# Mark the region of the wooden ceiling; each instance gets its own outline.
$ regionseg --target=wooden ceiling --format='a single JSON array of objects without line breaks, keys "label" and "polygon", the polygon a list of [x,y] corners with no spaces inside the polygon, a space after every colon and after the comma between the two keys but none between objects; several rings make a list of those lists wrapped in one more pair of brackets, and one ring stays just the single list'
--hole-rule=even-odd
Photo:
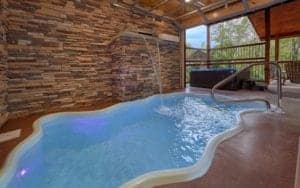
[{"label": "wooden ceiling", "polygon": [[235,17],[239,15],[246,14],[287,1],[288,0],[116,0],[115,3],[119,3],[127,7],[141,11],[143,11],[147,14],[164,19],[171,21],[179,27],[183,29],[188,28],[199,25],[206,24],[211,24],[217,22]]},{"label": "wooden ceiling", "polygon": [[[300,0],[295,0],[278,6],[274,7],[270,9],[270,34],[271,38],[291,36],[296,35],[300,35]],[[265,16],[264,11],[259,11],[248,16],[257,33],[261,39],[265,39],[265,27],[264,20]]]}]

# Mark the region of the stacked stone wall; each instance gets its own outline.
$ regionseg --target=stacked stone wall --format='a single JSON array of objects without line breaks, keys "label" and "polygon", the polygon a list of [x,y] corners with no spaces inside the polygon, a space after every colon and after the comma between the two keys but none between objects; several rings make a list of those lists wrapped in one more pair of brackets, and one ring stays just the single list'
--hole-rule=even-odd
[{"label": "stacked stone wall", "polygon": [[0,5],[0,60],[1,58],[0,65],[0,127],[6,120],[8,116],[7,103],[7,53],[7,47],[6,49],[7,43],[6,39],[7,29],[7,16],[6,18],[7,8],[6,10],[7,3],[5,0],[1,0]]},{"label": "stacked stone wall", "polygon": [[[7,35],[6,60],[1,65],[1,88],[0,103],[6,101],[11,117],[21,116],[36,113],[63,110],[92,105],[99,103],[109,102],[115,99],[114,94],[116,72],[113,66],[117,49],[110,48],[112,41],[116,41],[119,33],[126,30],[135,31],[144,31],[156,33],[164,33],[178,35],[178,31],[174,25],[168,22],[158,21],[139,13],[113,7],[110,0],[83,0],[79,1],[61,0],[8,0],[7,5]],[[179,77],[178,71],[179,63],[177,58],[178,50],[178,43],[164,45],[162,53],[174,54],[162,58],[164,70],[163,85],[167,89],[177,88]],[[145,83],[140,91],[144,92],[139,97],[147,96],[153,88]],[[148,73],[140,73],[138,80],[150,80],[152,75],[150,68]],[[128,59],[133,58],[130,53],[136,49],[127,49]],[[0,48],[4,49],[1,40]],[[130,91],[126,91],[130,96]],[[125,89],[131,88],[126,86]]]}]

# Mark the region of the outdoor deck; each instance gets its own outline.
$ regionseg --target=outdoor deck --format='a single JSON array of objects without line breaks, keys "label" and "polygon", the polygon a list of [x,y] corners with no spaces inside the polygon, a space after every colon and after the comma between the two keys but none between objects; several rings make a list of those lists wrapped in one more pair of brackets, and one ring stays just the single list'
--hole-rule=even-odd
[{"label": "outdoor deck", "polygon": [[[254,188],[280,187],[289,188],[294,188],[298,148],[300,132],[300,119],[299,115],[300,107],[300,98],[283,98],[283,106],[286,113],[283,115],[275,115],[263,113],[253,113],[243,116],[242,120],[246,128],[241,133],[225,141],[218,146],[213,163],[206,175],[193,181],[162,186],[160,187],[182,187],[186,188],[195,187],[215,188],[219,187],[228,188]],[[7,142],[0,143],[0,166],[2,166],[7,156],[15,146],[27,137],[32,133],[32,124],[41,114],[18,119],[10,120],[0,129],[0,133],[20,128],[22,131],[21,137]],[[226,91],[221,91],[223,94],[238,97],[244,97],[256,95],[272,99],[276,97],[270,93],[254,91],[240,91],[236,92]],[[185,92],[191,92],[208,93],[208,89],[187,88]],[[89,109],[103,108],[113,104],[104,104],[106,105],[95,106]]]}]

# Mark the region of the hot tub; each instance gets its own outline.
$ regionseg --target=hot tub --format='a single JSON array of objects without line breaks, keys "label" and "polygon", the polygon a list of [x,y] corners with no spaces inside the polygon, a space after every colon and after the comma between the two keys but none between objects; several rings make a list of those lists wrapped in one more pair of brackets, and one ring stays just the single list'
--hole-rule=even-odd
[{"label": "hot tub", "polygon": [[[191,70],[190,75],[190,86],[194,87],[211,88],[216,84],[227,77],[236,72],[236,69],[229,68],[223,69],[219,69],[212,68],[214,69],[195,69]],[[242,86],[242,81],[241,77],[237,78],[236,78],[232,81],[220,89],[223,89],[236,90],[241,88]]]}]

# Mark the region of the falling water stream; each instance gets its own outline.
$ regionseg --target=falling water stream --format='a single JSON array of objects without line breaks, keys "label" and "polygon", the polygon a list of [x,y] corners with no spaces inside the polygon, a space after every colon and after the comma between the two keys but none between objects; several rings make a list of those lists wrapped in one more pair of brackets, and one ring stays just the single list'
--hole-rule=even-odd
[{"label": "falling water stream", "polygon": [[160,52],[159,41],[157,38],[156,41],[157,53],[158,57],[158,61],[156,64],[153,58],[153,54],[151,52],[151,48],[150,50],[149,44],[144,35],[141,34],[142,37],[145,43],[145,45],[149,55],[149,58],[151,62],[155,76],[155,78],[159,87],[160,98],[161,106],[161,107],[165,106],[163,104],[163,100],[161,95],[162,93],[162,87],[161,74],[160,57]]}]

